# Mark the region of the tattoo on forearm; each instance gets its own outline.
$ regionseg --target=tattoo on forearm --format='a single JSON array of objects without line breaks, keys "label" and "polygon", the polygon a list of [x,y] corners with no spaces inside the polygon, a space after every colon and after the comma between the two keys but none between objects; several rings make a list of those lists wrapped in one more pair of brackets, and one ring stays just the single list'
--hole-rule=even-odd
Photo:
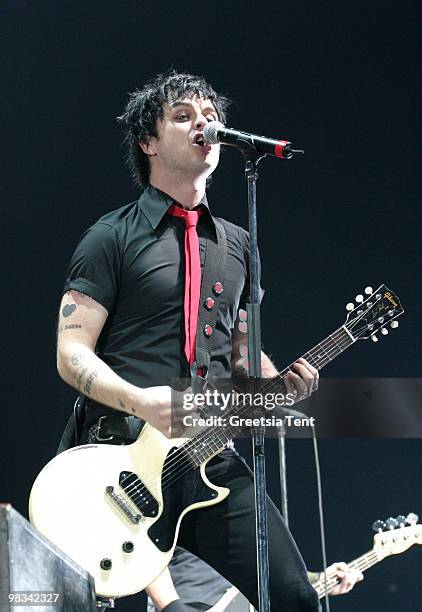
[{"label": "tattoo on forearm", "polygon": [[91,392],[91,390],[92,384],[94,380],[98,375],[97,371],[93,371],[88,377],[84,386],[84,393],[89,396]]},{"label": "tattoo on forearm", "polygon": [[76,304],[67,304],[63,307],[62,312],[63,317],[69,317],[76,309]]},{"label": "tattoo on forearm", "polygon": [[71,357],[71,363],[75,366],[77,366],[81,364],[82,360],[82,355],[79,353],[75,354]]},{"label": "tattoo on forearm", "polygon": [[248,376],[248,364],[247,359],[243,358],[241,359],[240,359],[236,362],[232,362],[232,375],[241,378],[247,378]]},{"label": "tattoo on forearm", "polygon": [[118,403],[120,407],[124,409],[126,408],[125,404],[122,399],[118,398]]},{"label": "tattoo on forearm", "polygon": [[79,369],[78,367],[76,371],[73,375],[79,391],[81,390],[82,382],[82,380],[86,373],[88,369],[87,367],[82,367],[82,365]]}]

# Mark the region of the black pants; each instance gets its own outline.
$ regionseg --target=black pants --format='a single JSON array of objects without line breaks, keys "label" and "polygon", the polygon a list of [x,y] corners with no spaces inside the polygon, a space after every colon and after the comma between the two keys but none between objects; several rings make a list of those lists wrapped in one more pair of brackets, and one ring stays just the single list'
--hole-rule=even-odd
[{"label": "black pants", "polygon": [[[231,492],[224,501],[214,506],[193,511],[187,514],[182,521],[178,542],[182,546],[208,563],[241,591],[254,606],[258,609],[257,588],[255,521],[255,511],[253,477],[252,473],[242,458],[234,451],[224,451],[222,455],[217,456],[209,462],[206,470],[207,476],[212,483],[230,488]],[[317,593],[309,583],[305,566],[295,543],[274,503],[267,496],[271,610],[275,612],[315,612],[321,609]]]}]

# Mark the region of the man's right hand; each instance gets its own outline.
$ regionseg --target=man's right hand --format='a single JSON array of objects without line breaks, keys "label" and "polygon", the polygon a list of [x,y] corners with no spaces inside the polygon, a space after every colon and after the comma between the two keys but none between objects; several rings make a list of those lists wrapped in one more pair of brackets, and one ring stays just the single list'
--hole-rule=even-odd
[{"label": "man's right hand", "polygon": [[171,409],[172,391],[169,386],[157,386],[141,389],[137,389],[139,393],[135,393],[130,404],[131,404],[132,413],[136,416],[146,421],[160,432],[167,437],[171,437]]}]

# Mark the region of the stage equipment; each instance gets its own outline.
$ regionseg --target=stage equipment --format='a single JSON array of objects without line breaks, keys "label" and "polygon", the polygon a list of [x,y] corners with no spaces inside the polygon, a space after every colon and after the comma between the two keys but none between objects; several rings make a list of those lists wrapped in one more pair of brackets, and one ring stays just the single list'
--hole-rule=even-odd
[{"label": "stage equipment", "polygon": [[[47,612],[51,610],[59,612],[94,612],[96,605],[94,582],[91,576],[71,559],[30,525],[31,524],[9,504],[0,504],[0,610],[13,610],[15,606],[25,605],[28,610],[32,609],[38,612]],[[69,528],[63,524],[63,529]]]}]

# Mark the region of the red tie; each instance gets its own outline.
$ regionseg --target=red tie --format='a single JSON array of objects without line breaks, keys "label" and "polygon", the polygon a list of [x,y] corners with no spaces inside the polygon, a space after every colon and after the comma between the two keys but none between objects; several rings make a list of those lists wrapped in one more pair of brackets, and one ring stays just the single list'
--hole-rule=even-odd
[{"label": "red tie", "polygon": [[202,213],[202,209],[196,210],[186,210],[176,205],[172,205],[167,212],[171,215],[183,218],[185,222],[186,226],[184,245],[185,255],[185,281],[184,304],[185,334],[185,354],[190,366],[195,360],[196,335],[197,329],[199,302],[200,298],[201,276],[201,271],[199,249],[199,242],[196,228],[199,217]]}]

